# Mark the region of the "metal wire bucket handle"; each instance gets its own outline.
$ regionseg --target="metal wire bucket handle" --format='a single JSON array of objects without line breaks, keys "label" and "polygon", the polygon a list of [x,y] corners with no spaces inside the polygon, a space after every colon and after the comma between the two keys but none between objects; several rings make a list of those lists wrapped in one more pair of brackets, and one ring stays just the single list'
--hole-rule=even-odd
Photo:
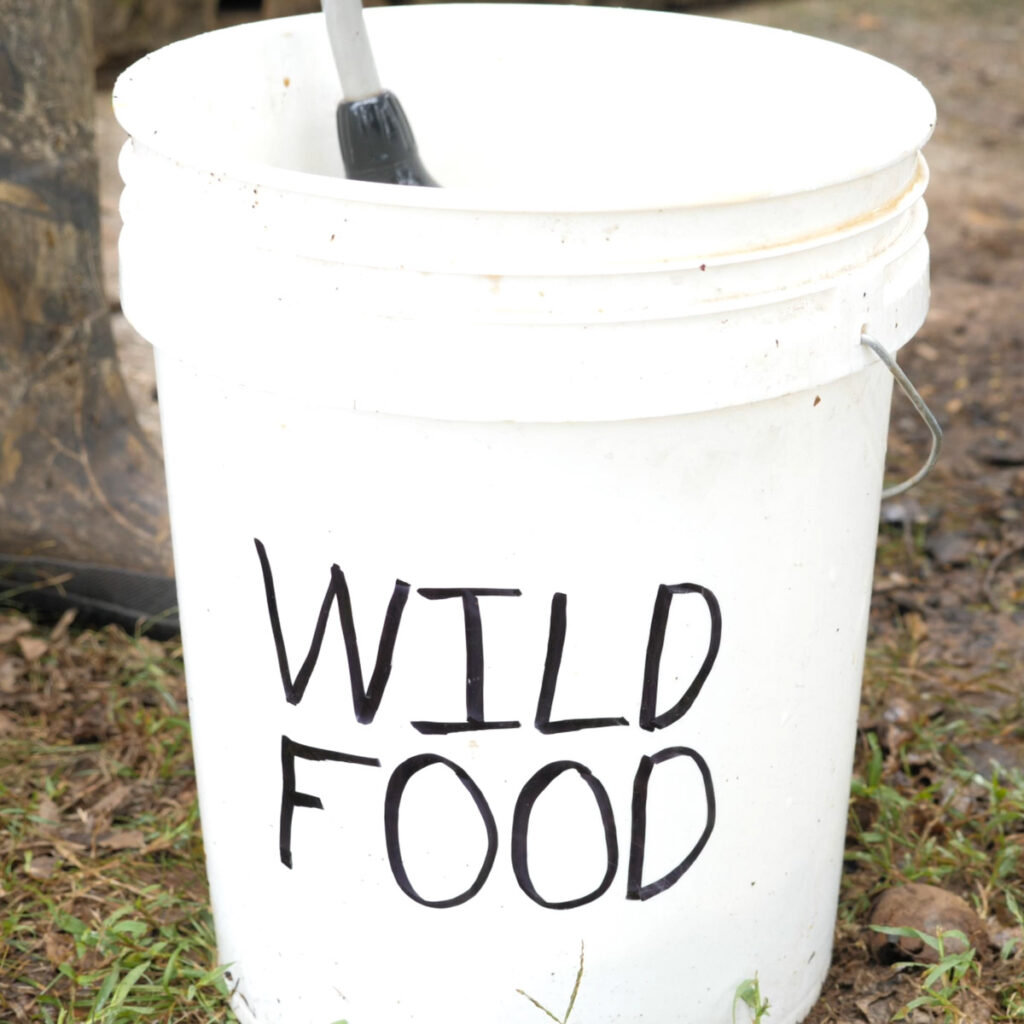
[{"label": "metal wire bucket handle", "polygon": [[863,332],[860,343],[870,348],[889,370],[928,428],[931,435],[931,451],[923,467],[911,477],[903,482],[883,490],[881,496],[884,501],[908,491],[927,476],[937,461],[941,447],[942,431],[934,415],[912,383],[897,363],[894,357],[883,345],[870,335]]}]

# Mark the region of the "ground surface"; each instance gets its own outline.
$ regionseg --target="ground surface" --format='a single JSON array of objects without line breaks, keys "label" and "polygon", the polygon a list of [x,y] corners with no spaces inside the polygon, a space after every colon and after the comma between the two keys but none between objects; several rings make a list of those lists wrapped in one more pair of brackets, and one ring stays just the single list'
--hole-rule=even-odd
[{"label": "ground surface", "polygon": [[[861,3],[779,0],[715,8],[714,14],[795,29],[865,49],[909,69],[934,92],[941,117],[929,147],[933,300],[928,324],[900,358],[947,431],[943,456],[932,476],[908,497],[883,508],[849,846],[834,964],[811,1024],[881,1024],[916,998],[907,1020],[1024,1020],[1024,930],[1013,900],[1024,903],[1024,353],[1024,6],[1017,0],[865,0]],[[33,623],[16,613],[0,611],[0,861],[3,950],[0,954],[0,1020],[114,1022],[140,1019],[130,1005],[149,1007],[152,1019],[195,1023],[229,1019],[214,972],[196,822],[180,664],[174,645]],[[911,880],[932,883],[969,900],[980,923],[973,960],[958,960],[927,989],[921,971],[899,971],[875,962],[868,950],[871,903],[885,889]],[[911,474],[927,450],[926,432],[908,403],[896,400],[888,460],[893,481]],[[148,429],[158,431],[149,353],[120,325],[128,377]],[[120,142],[103,93],[98,99],[108,254],[116,234],[117,181],[112,159]],[[110,261],[109,290],[116,296],[115,262]]]}]

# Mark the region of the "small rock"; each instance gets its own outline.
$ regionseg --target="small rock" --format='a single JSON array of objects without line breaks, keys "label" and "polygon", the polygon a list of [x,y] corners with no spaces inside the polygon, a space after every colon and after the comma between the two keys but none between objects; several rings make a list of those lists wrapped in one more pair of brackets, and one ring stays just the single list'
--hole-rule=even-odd
[{"label": "small rock", "polygon": [[915,498],[904,495],[884,501],[881,506],[880,518],[884,523],[892,525],[911,525],[928,526],[934,524],[938,520],[941,509],[937,507],[924,508]]},{"label": "small rock", "polygon": [[922,616],[928,611],[921,593],[909,590],[891,590],[886,595],[889,601],[894,604],[900,612],[912,612]]},{"label": "small rock", "polygon": [[[984,924],[965,900],[939,887],[918,883],[910,883],[887,890],[878,897],[871,911],[870,924],[891,927],[908,927],[930,936],[955,930],[962,932],[976,949],[984,948],[987,943],[987,934]],[[906,960],[922,963],[938,963],[938,952],[917,937],[903,937],[872,931],[867,942],[874,958],[884,965]],[[951,938],[943,940],[946,952],[961,952],[966,948],[962,942]]]},{"label": "small rock", "polygon": [[41,880],[51,877],[59,864],[55,856],[47,855],[33,857],[26,867],[26,872],[30,877]]},{"label": "small rock", "polygon": [[962,566],[969,564],[974,554],[975,546],[972,538],[962,533],[948,533],[939,535],[929,540],[927,547],[929,553],[939,566],[950,567]]}]

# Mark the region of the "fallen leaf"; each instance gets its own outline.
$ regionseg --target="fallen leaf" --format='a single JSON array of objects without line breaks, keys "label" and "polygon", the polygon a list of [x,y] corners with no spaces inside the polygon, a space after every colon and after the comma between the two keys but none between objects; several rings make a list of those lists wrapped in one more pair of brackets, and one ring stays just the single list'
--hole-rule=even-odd
[{"label": "fallen leaf", "polygon": [[53,628],[50,634],[50,641],[53,643],[59,642],[67,633],[70,626],[77,616],[78,609],[73,607],[65,610],[56,624]]},{"label": "fallen leaf", "polygon": [[904,614],[903,620],[909,635],[914,642],[918,643],[928,637],[928,627],[926,621],[920,613],[912,611]]},{"label": "fallen leaf", "polygon": [[17,731],[17,719],[12,715],[8,713],[0,711],[0,737],[14,735]]},{"label": "fallen leaf", "polygon": [[44,795],[40,800],[36,812],[36,816],[45,824],[52,827],[60,822],[60,812],[58,807],[48,795]]},{"label": "fallen leaf", "polygon": [[874,998],[876,999],[863,999],[857,1000],[856,1005],[862,1014],[864,1019],[869,1024],[887,1024],[892,1018],[890,1002],[885,1000]]},{"label": "fallen leaf", "polygon": [[106,833],[97,838],[97,845],[103,848],[114,851],[121,850],[139,850],[145,846],[145,839],[142,832],[135,830],[119,830]]},{"label": "fallen leaf", "polygon": [[103,817],[118,809],[132,793],[131,787],[124,784],[118,783],[113,789],[98,800],[89,809],[88,813],[96,818]]},{"label": "fallen leaf", "polygon": [[90,840],[89,834],[79,831],[62,830],[60,834],[53,839],[54,848],[59,852],[73,854],[89,850]]},{"label": "fallen leaf", "polygon": [[53,848],[62,861],[66,861],[78,869],[83,869],[83,864],[77,855],[85,849],[81,844],[64,842],[60,837],[56,837],[52,840]]},{"label": "fallen leaf", "polygon": [[68,936],[62,936],[49,931],[44,938],[44,946],[46,955],[51,964],[56,967],[70,959],[74,949],[73,940]]},{"label": "fallen leaf", "polygon": [[19,688],[18,683],[20,671],[24,668],[24,662],[19,658],[11,657],[0,661],[0,693],[11,694],[17,692]]},{"label": "fallen leaf", "polygon": [[22,616],[6,616],[0,619],[0,644],[6,643],[33,629],[33,625],[28,619]]},{"label": "fallen leaf", "polygon": [[873,983],[870,991],[858,997],[854,1003],[868,1024],[889,1024],[894,1014],[903,1002],[901,979],[888,977]]},{"label": "fallen leaf", "polygon": [[39,659],[48,649],[48,642],[42,638],[31,636],[18,636],[18,643],[23,657],[29,662],[33,662]]}]

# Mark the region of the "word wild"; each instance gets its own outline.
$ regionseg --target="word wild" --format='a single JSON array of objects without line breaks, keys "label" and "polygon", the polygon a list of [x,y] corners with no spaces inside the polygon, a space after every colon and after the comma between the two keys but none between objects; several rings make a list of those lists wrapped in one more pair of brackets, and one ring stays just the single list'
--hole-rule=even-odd
[{"label": "word wild", "polygon": [[[463,767],[437,753],[421,753],[403,760],[391,773],[384,800],[385,845],[389,864],[397,885],[413,901],[432,908],[455,907],[472,899],[485,885],[497,856],[498,828],[485,795]],[[549,909],[571,909],[595,901],[609,889],[618,870],[619,844],[613,809],[606,788],[587,766],[574,760],[555,760],[543,766],[524,784],[515,803],[510,838],[512,868],[519,887],[534,902]],[[640,759],[633,780],[626,899],[644,901],[671,888],[690,869],[707,844],[715,824],[715,794],[709,765],[694,748],[672,745]],[[417,773],[433,765],[445,765],[470,796],[486,830],[487,849],[475,880],[465,891],[441,900],[428,900],[416,891],[405,867],[398,833],[404,790]],[[710,589],[694,583],[658,585],[648,638],[638,725],[650,733],[675,723],[692,707],[709,675],[719,652],[722,623],[719,603]],[[598,887],[583,896],[559,901],[548,900],[534,887],[527,859],[532,807],[552,782],[566,772],[576,772],[587,786],[600,813],[606,848],[606,871]],[[299,671],[292,676],[283,636],[272,570],[265,545],[256,539],[271,629],[286,701],[297,706],[302,700],[319,656],[332,606],[336,606],[345,646],[355,721],[370,727],[380,707],[391,672],[393,653],[411,589],[410,584],[396,580],[382,626],[373,671],[365,684],[345,572],[333,564],[308,651]],[[643,882],[649,781],[657,765],[680,758],[692,761],[703,782],[705,821],[700,837],[675,867],[657,880]],[[480,597],[520,597],[519,589],[469,588],[419,588],[416,593],[427,600],[460,600],[463,612],[466,656],[465,721],[411,721],[412,727],[421,734],[432,735],[522,728],[520,721],[486,719],[484,712],[484,658]],[[673,598],[695,593],[707,604],[711,626],[707,652],[693,679],[675,705],[660,713],[656,712],[662,655]],[[282,791],[279,838],[281,863],[293,868],[291,835],[295,808],[323,809],[321,798],[296,789],[296,760],[335,762],[370,768],[382,768],[380,759],[311,746],[281,736]],[[535,729],[546,735],[629,725],[623,717],[551,719],[566,633],[567,595],[552,595],[547,647],[534,723]]]}]

